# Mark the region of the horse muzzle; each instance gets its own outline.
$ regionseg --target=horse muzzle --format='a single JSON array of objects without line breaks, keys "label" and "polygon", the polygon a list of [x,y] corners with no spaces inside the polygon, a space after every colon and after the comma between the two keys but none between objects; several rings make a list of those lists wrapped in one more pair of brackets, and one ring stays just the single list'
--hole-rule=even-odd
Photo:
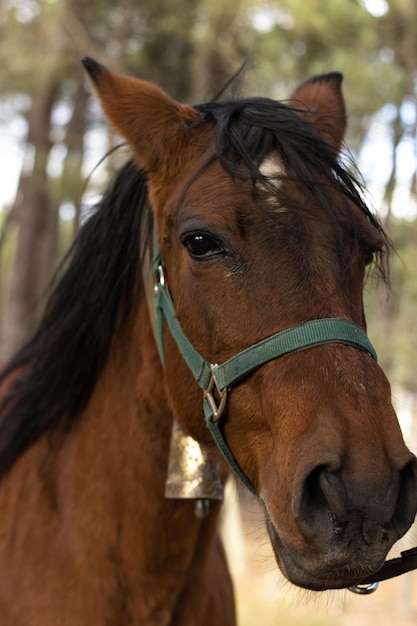
[{"label": "horse muzzle", "polygon": [[[292,520],[286,518],[283,524],[278,521],[279,516],[264,503],[268,530],[278,565],[289,580],[298,586],[313,590],[337,589],[351,586],[370,577],[382,567],[389,551],[395,542],[405,534],[413,522],[416,512],[415,492],[416,476],[416,460],[412,455],[402,468],[383,480],[364,480],[360,482],[340,470],[333,470],[325,466],[319,466],[306,472],[298,487],[298,492],[293,498],[291,507]],[[280,527],[285,528],[285,532],[281,533]]]},{"label": "horse muzzle", "polygon": [[385,550],[379,550],[371,556],[353,551],[351,546],[347,549],[337,545],[335,541],[329,540],[329,545],[327,549],[319,552],[312,550],[308,552],[296,550],[281,540],[272,522],[268,520],[267,526],[277,563],[285,576],[290,582],[299,587],[315,591],[320,591],[350,587],[379,570],[385,561],[386,554]]}]

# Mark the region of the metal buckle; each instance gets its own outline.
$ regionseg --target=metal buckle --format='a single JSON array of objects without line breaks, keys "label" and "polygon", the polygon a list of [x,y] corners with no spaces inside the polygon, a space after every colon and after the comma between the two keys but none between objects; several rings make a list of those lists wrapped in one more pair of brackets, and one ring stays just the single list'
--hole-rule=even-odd
[{"label": "metal buckle", "polygon": [[368,595],[376,591],[379,585],[379,582],[372,582],[374,583],[360,585],[362,584],[355,585],[348,587],[348,590],[356,594],[363,595]]},{"label": "metal buckle", "polygon": [[[213,421],[217,422],[220,418],[223,413],[226,404],[227,398],[228,389],[226,388],[220,391],[218,384],[216,376],[216,371],[218,367],[218,364],[210,364],[211,376],[209,384],[206,390],[204,390],[204,400],[207,400],[209,404],[213,414]],[[218,400],[214,397],[213,393],[215,390]]]},{"label": "metal buckle", "polygon": [[164,288],[165,284],[165,276],[163,268],[161,264],[159,265],[158,266],[157,271],[155,274],[155,279],[154,290],[155,294],[157,294],[159,290],[160,287]]}]

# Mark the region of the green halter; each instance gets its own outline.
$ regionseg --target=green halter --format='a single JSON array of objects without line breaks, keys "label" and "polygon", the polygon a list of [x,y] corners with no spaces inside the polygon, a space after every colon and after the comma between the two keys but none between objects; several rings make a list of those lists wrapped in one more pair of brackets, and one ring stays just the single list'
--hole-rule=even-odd
[{"label": "green halter", "polygon": [[162,363],[164,363],[164,321],[166,321],[173,337],[184,359],[198,384],[203,391],[203,404],[206,423],[220,451],[231,468],[251,492],[256,495],[256,491],[239,466],[224,437],[221,426],[221,420],[225,407],[229,389],[242,378],[264,364],[281,356],[297,351],[330,342],[337,342],[353,346],[369,353],[376,362],[377,355],[365,331],[354,323],[343,319],[331,318],[312,320],[277,333],[249,347],[221,364],[213,364],[206,360],[192,345],[185,335],[177,318],[175,308],[165,279],[162,261],[158,247],[154,243],[153,268],[155,283],[154,301],[157,319],[157,342]]}]

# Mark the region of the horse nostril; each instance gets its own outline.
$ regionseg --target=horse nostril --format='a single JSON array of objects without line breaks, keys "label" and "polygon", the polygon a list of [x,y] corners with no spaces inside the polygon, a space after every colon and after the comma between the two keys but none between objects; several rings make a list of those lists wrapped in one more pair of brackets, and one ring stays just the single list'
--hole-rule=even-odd
[{"label": "horse nostril", "polygon": [[300,484],[294,504],[294,517],[300,529],[306,538],[312,538],[325,531],[327,527],[337,525],[334,513],[329,506],[328,499],[326,493],[328,489],[329,481],[328,477],[331,473],[326,464],[314,467]]},{"label": "horse nostril", "polygon": [[417,468],[416,459],[412,458],[399,472],[386,472],[384,479],[382,472],[372,476],[360,474],[359,477],[343,470],[332,464],[322,464],[310,470],[299,484],[294,501],[294,517],[305,538],[317,541],[327,538],[341,536],[344,532],[347,536],[360,535],[367,545],[378,543],[393,543],[406,532],[413,522],[417,507],[416,489],[417,481]]},{"label": "horse nostril", "polygon": [[417,460],[414,456],[399,472],[399,484],[397,504],[393,520],[397,533],[401,536],[406,532],[413,522],[417,511]]}]

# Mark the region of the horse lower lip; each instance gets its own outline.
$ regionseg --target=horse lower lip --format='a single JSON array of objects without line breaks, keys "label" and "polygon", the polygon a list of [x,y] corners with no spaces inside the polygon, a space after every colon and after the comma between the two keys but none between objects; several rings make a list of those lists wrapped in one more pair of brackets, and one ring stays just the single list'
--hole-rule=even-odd
[{"label": "horse lower lip", "polygon": [[330,589],[342,589],[357,584],[358,580],[371,576],[373,572],[377,572],[384,563],[385,558],[381,557],[377,564],[370,567],[360,563],[360,559],[350,561],[346,558],[330,561],[327,555],[314,554],[310,559],[299,558],[295,551],[284,544],[272,522],[268,518],[268,528],[273,548],[277,562],[284,574],[290,582],[299,587],[315,591],[322,591]]}]

